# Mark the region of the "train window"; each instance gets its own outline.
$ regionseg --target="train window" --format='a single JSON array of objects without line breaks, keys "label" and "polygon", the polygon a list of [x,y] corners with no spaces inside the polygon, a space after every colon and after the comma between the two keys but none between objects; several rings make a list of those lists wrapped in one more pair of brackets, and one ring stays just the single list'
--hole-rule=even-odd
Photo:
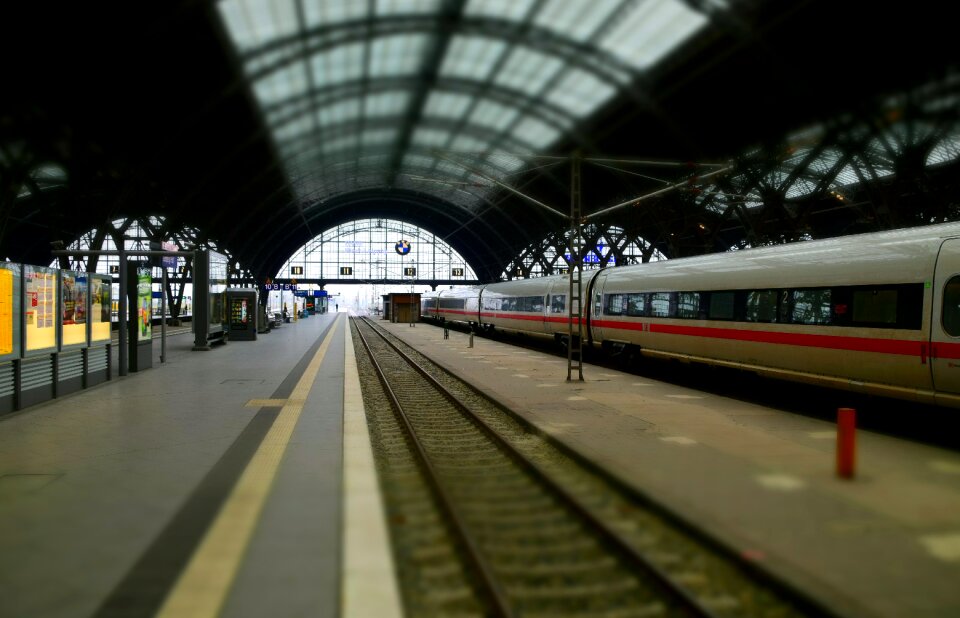
[{"label": "train window", "polygon": [[944,288],[941,320],[944,331],[949,335],[955,337],[960,337],[960,276],[953,276],[946,284]]},{"label": "train window", "polygon": [[554,295],[551,299],[550,305],[552,313],[563,313],[565,310],[565,295]]},{"label": "train window", "polygon": [[448,299],[440,298],[440,308],[445,309],[465,309],[465,299]]},{"label": "train window", "polygon": [[745,316],[745,320],[749,322],[777,322],[777,296],[778,292],[775,290],[756,290],[752,291],[748,291],[746,297]]},{"label": "train window", "polygon": [[500,310],[500,299],[496,298],[483,298],[483,310],[488,311],[496,311]]},{"label": "train window", "polygon": [[709,295],[709,303],[708,318],[714,320],[730,320],[734,318],[735,296],[735,292],[711,292]]},{"label": "train window", "polygon": [[627,294],[626,315],[633,317],[641,317],[646,315],[646,295],[641,293]]},{"label": "train window", "polygon": [[624,305],[625,295],[621,294],[612,294],[607,295],[606,308],[605,314],[609,315],[623,315],[624,311]]},{"label": "train window", "polygon": [[671,317],[675,312],[675,293],[665,292],[657,292],[650,295],[650,315],[653,317]]},{"label": "train window", "polygon": [[700,292],[681,292],[676,296],[678,297],[677,306],[677,317],[682,318],[691,318],[695,319],[699,317],[700,313]]},{"label": "train window", "polygon": [[852,319],[854,324],[874,324],[896,326],[897,320],[898,289],[859,289],[853,291],[852,300]]},{"label": "train window", "polygon": [[831,299],[831,289],[827,288],[807,289],[792,290],[789,296],[790,306],[790,322],[797,324],[805,324],[828,325],[832,322]]}]

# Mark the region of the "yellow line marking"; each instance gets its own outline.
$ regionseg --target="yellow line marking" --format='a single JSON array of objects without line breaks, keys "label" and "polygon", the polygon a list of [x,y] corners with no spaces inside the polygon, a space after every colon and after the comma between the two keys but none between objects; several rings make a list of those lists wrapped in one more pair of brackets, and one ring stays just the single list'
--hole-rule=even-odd
[{"label": "yellow line marking", "polygon": [[247,407],[281,407],[287,404],[289,400],[287,399],[251,399],[244,405]]},{"label": "yellow line marking", "polygon": [[322,362],[340,322],[336,320],[261,444],[236,484],[213,524],[207,532],[157,614],[157,618],[211,618],[218,615],[237,572],[242,558],[256,525],[286,448]]}]

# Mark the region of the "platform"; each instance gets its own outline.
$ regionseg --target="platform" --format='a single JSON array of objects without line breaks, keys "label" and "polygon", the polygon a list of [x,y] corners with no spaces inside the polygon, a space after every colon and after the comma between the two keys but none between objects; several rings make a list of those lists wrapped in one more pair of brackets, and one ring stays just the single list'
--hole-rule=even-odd
[{"label": "platform", "polygon": [[37,618],[92,616],[400,616],[376,486],[353,355],[343,353],[349,346],[346,314],[317,316],[285,325],[252,341],[234,342],[195,352],[190,332],[169,337],[166,363],[159,364],[159,345],[154,345],[154,368],[121,377],[73,395],[35,406],[0,419],[0,617]]}]

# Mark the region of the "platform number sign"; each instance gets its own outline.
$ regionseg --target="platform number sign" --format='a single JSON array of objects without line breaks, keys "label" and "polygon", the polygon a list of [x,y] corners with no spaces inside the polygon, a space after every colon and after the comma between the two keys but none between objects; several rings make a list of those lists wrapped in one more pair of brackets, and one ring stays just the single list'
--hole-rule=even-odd
[{"label": "platform number sign", "polygon": [[405,268],[404,269],[404,276],[415,276],[416,274],[416,268],[414,267],[407,267]]},{"label": "platform number sign", "polygon": [[110,274],[119,274],[119,265],[110,265],[109,270]]},{"label": "platform number sign", "polygon": [[291,269],[291,275],[303,275],[304,267],[302,266],[292,266]]},{"label": "platform number sign", "polygon": [[351,267],[343,266],[345,267],[340,267],[340,275],[352,275],[353,273],[353,268]]},{"label": "platform number sign", "polygon": [[411,245],[409,241],[405,240],[398,240],[395,245],[395,249],[398,254],[402,256],[409,254],[411,250]]},{"label": "platform number sign", "polygon": [[455,277],[463,277],[464,275],[464,269],[462,268],[453,268],[452,271],[452,276]]}]

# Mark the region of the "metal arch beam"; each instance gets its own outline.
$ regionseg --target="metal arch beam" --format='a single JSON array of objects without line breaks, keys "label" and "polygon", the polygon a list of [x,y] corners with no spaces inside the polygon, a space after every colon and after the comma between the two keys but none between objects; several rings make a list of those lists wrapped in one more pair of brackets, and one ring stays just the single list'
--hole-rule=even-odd
[{"label": "metal arch beam", "polygon": [[[471,208],[476,204],[465,205],[446,199],[441,195],[437,195],[433,192],[423,190],[422,193],[430,194],[432,199],[436,199],[453,206],[462,211],[465,215],[470,216],[474,214]],[[244,218],[238,221],[235,218],[234,223],[237,227],[243,227],[252,223],[253,218],[262,214],[258,212],[248,212]],[[321,204],[325,204],[330,200],[338,199],[337,195],[322,195],[319,199],[313,200],[313,205],[306,208],[313,208]],[[284,215],[285,208],[274,210],[270,216],[262,223],[269,226],[273,224],[273,220]],[[324,170],[318,168],[313,174],[301,176],[301,180],[324,174]],[[304,199],[297,200],[301,205],[310,201],[309,195]],[[484,197],[471,194],[476,200],[483,201],[487,201]],[[428,169],[415,166],[408,166],[412,170],[422,169],[426,171]],[[302,206],[298,212],[303,212],[304,208]],[[343,165],[348,165],[351,163],[347,162]],[[291,206],[293,202],[286,205]]]},{"label": "metal arch beam", "polygon": [[[456,241],[451,240],[452,236],[464,229],[478,245],[493,246],[489,239],[497,239],[502,247],[508,250],[512,249],[512,244],[508,242],[498,228],[482,217],[474,216],[473,220],[479,221],[477,225],[485,229],[485,234],[479,234],[463,224],[463,219],[446,207],[450,203],[430,195],[425,204],[424,196],[410,192],[408,202],[421,207],[426,206],[429,211],[450,222],[449,227],[440,231],[437,235],[445,242],[456,248]],[[381,193],[377,191],[367,191],[345,199],[352,204],[361,201],[367,201],[382,200]],[[423,227],[430,229],[430,217],[424,215],[423,219],[426,223]],[[323,216],[323,212],[318,211],[315,216],[318,217]],[[505,213],[501,213],[505,217]]]},{"label": "metal arch beam", "polygon": [[[358,129],[365,126],[373,129],[394,128],[397,124],[397,118],[392,116],[367,119],[365,123],[361,123],[359,119],[355,122],[336,124],[324,133],[323,138],[327,140],[349,135],[356,134]],[[304,135],[279,144],[280,148],[285,150],[290,147],[298,147],[302,142],[308,145],[303,149],[283,156],[284,161],[289,161],[323,148],[323,144],[317,144],[314,135]],[[448,132],[452,132],[462,125],[455,119],[437,117],[426,120],[420,123],[424,128],[436,129]],[[474,124],[468,124],[461,132],[466,135],[480,140],[489,130],[482,125]],[[422,154],[430,158],[436,158],[431,149],[420,146],[407,148],[405,154]],[[512,138],[507,138],[505,143],[514,152],[529,149],[529,145]],[[361,145],[356,149],[358,154],[390,154],[394,152],[392,148],[387,152],[365,151]],[[353,148],[346,148],[342,150],[348,151]],[[343,152],[339,150],[331,152]]]},{"label": "metal arch beam", "polygon": [[[246,63],[288,48],[291,52],[251,72],[248,79],[256,81],[291,64],[337,46],[369,39],[400,34],[434,32],[445,25],[443,15],[424,16],[395,16],[375,19],[370,28],[366,19],[348,21],[332,26],[319,26],[306,32],[306,47],[302,49],[300,33],[278,38],[257,48],[249,50],[240,56],[241,63]],[[458,20],[460,28],[455,34],[472,35],[507,41],[512,44],[525,46],[562,59],[569,64],[593,74],[603,81],[623,90],[638,72],[617,57],[593,46],[572,40],[552,30],[529,24],[523,29],[524,37],[517,34],[517,22],[489,17],[463,17]]]},{"label": "metal arch beam", "polygon": [[397,176],[403,164],[403,158],[410,146],[415,131],[424,115],[425,104],[430,92],[438,80],[441,66],[454,33],[455,27],[463,17],[466,0],[444,0],[438,15],[437,29],[429,41],[429,51],[419,73],[418,85],[415,89],[411,100],[407,106],[407,112],[401,124],[400,137],[396,144],[387,174],[387,187],[395,186]]},{"label": "metal arch beam", "polygon": [[[357,206],[352,206],[349,212],[343,209],[338,209],[338,211],[332,213],[342,215],[335,219],[329,219],[323,227],[325,231],[330,228],[347,222],[358,216],[404,218],[399,216],[395,213],[388,213],[372,209],[368,211],[362,209],[358,213]],[[296,243],[289,241],[290,245],[289,250],[273,256],[270,261],[270,273],[276,272],[296,249],[310,241],[307,237],[301,242]],[[468,252],[463,253],[466,260],[471,263],[477,262],[475,257]],[[427,226],[421,222],[417,222],[423,227],[427,230]]]},{"label": "metal arch beam", "polygon": [[[343,197],[332,204],[327,203],[322,211],[317,211],[309,218],[315,223],[320,222],[326,228],[358,217],[358,205],[364,206],[362,213],[375,217],[391,217],[409,221],[431,231],[464,256],[479,275],[488,271],[489,257],[497,253],[490,247],[490,238],[482,238],[472,231],[469,242],[447,237],[443,232],[453,228],[459,219],[434,198],[407,194],[399,196],[395,192],[387,194],[377,191],[370,191]],[[268,269],[278,268],[300,246],[311,239],[297,234],[303,227],[289,225],[274,230],[270,237],[260,245],[259,253],[254,255],[254,262],[265,265]],[[385,204],[411,204],[421,208],[428,207],[435,216],[406,217],[384,210]],[[440,228],[436,225],[438,216],[449,224]],[[296,244],[283,252],[279,256],[277,247]],[[478,251],[476,247],[487,247],[487,251]],[[263,254],[269,248],[272,255]],[[378,207],[370,207],[374,203],[380,203]]]},{"label": "metal arch beam", "polygon": [[[374,84],[365,85],[363,80],[352,80],[328,87],[297,94],[264,108],[264,115],[268,117],[278,113],[286,113],[283,117],[270,123],[270,127],[274,130],[307,114],[312,113],[325,106],[352,99],[360,99],[366,95],[395,91],[412,91],[420,81],[414,78],[398,76],[378,79]],[[569,131],[578,119],[563,108],[522,91],[490,83],[460,78],[443,77],[438,79],[434,85],[435,90],[450,92],[480,99],[489,99],[508,107],[524,109],[528,106],[542,108],[532,110],[527,113],[562,131]],[[317,96],[321,97],[318,104],[316,100]]]}]

